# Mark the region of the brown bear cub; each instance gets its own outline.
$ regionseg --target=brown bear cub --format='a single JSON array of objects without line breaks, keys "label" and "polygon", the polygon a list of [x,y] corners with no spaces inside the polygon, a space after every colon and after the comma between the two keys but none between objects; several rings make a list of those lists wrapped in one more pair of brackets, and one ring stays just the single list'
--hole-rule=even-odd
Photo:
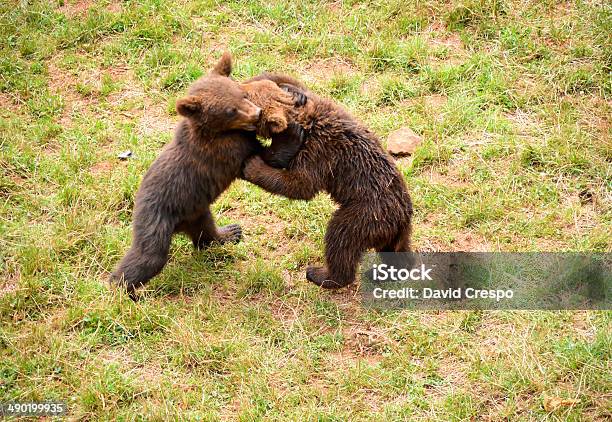
[{"label": "brown bear cub", "polygon": [[[271,117],[273,121],[270,130],[274,132],[285,130],[287,122],[282,118],[284,111],[293,107],[292,95],[275,86],[266,99],[264,111],[250,100],[239,84],[228,77],[231,71],[231,56],[226,53],[211,72],[194,83],[187,97],[177,101],[177,112],[185,117],[176,128],[173,141],[167,145],[145,175],[136,196],[133,220],[133,239],[131,247],[111,275],[111,281],[123,285],[130,294],[160,272],[167,261],[171,239],[174,233],[181,232],[188,234],[196,248],[201,248],[212,242],[235,242],[241,239],[241,227],[235,224],[222,227],[216,227],[209,206],[240,175],[245,159],[257,153],[272,157],[271,165],[286,166],[299,147],[300,138],[291,132],[287,135],[278,134],[283,144],[276,143],[270,152],[264,151],[255,134],[263,114]],[[299,103],[300,96],[294,101]]]},{"label": "brown bear cub", "polygon": [[[329,222],[325,237],[326,267],[308,267],[306,274],[308,280],[325,288],[337,288],[345,286],[354,281],[359,260],[367,249],[372,248],[379,252],[410,252],[412,205],[404,180],[390,157],[383,149],[376,135],[359,123],[346,111],[332,102],[307,91],[301,93],[307,96],[306,103],[297,114],[296,121],[303,129],[304,144],[285,171],[268,166],[258,155],[248,160],[244,169],[244,178],[268,191],[294,199],[310,200],[321,190],[327,191],[339,206]],[[253,79],[267,78],[282,84],[293,84],[292,91],[302,92],[303,85],[282,75],[267,74]]]}]

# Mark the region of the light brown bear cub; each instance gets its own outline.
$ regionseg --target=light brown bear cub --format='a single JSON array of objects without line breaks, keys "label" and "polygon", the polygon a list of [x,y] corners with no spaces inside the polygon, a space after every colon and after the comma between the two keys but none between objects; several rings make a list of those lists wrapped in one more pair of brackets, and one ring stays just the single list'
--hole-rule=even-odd
[{"label": "light brown bear cub", "polygon": [[273,138],[270,147],[264,149],[260,154],[265,162],[269,165],[276,168],[287,168],[302,145],[303,139],[303,129],[296,121],[302,107],[306,104],[307,98],[303,93],[297,91],[289,93],[274,82],[269,80],[258,80],[244,83],[240,86],[247,94],[248,99],[261,108],[262,112],[256,128],[257,135],[266,138]]}]

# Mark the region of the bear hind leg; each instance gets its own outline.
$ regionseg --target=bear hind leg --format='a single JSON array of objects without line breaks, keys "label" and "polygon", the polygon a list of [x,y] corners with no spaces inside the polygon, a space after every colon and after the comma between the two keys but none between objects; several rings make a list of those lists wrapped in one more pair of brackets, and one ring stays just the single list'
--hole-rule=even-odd
[{"label": "bear hind leg", "polygon": [[345,218],[344,214],[349,212],[340,208],[334,215],[329,223],[325,237],[326,253],[326,267],[307,267],[306,278],[310,281],[319,286],[328,289],[335,289],[344,287],[354,282],[360,260],[364,252],[363,241],[361,237],[361,224],[354,222],[354,216],[348,216],[351,218]]},{"label": "bear hind leg", "polygon": [[151,231],[148,235],[136,234],[131,247],[110,276],[110,281],[124,287],[130,296],[134,298],[136,289],[142,286],[159,273],[167,263],[170,243],[172,235],[172,231],[167,228],[159,227],[157,231]]},{"label": "bear hind leg", "polygon": [[357,249],[342,251],[342,253],[326,253],[326,266],[322,267],[308,266],[306,273],[306,279],[325,289],[336,289],[344,287],[354,282],[360,259],[362,255],[362,251]]},{"label": "bear hind leg", "polygon": [[390,266],[393,266],[397,268],[412,268],[415,261],[411,247],[411,228],[409,224],[408,227],[402,230],[393,240],[382,247],[375,250],[378,252],[382,262]]}]

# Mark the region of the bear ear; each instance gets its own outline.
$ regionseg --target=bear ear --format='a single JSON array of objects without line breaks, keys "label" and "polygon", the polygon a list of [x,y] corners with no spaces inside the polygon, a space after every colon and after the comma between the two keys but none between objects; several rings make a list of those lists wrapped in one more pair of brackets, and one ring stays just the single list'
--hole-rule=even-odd
[{"label": "bear ear", "polygon": [[232,70],[232,59],[231,55],[229,51],[225,51],[219,61],[213,69],[211,73],[214,73],[223,76],[229,76]]},{"label": "bear ear", "polygon": [[197,97],[193,96],[190,96],[177,100],[176,105],[176,109],[179,114],[186,117],[191,117],[198,113],[201,109],[201,104]]}]

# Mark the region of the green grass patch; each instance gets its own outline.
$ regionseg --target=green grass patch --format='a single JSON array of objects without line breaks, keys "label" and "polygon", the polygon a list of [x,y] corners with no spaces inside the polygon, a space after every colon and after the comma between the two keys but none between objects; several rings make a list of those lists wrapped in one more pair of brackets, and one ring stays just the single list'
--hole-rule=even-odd
[{"label": "green grass patch", "polygon": [[[610,8],[601,2],[440,1],[408,2],[229,1],[188,0],[14,1],[0,3],[0,401],[66,400],[71,420],[435,420],[609,420],[610,312],[383,312],[363,310],[356,290],[322,291],[304,280],[306,267],[323,263],[325,227],[336,206],[325,193],[306,203],[270,195],[244,181],[236,181],[212,207],[218,224],[242,223],[243,242],[195,251],[184,235],[174,239],[168,264],[137,303],[106,287],[107,276],[130,245],[134,196],[145,172],[170,138],[177,120],[174,103],[194,80],[206,72],[226,47],[235,54],[235,77],[240,80],[267,70],[292,74],[321,95],[335,99],[384,140],[390,132],[407,125],[424,138],[412,156],[396,160],[415,202],[414,245],[418,250],[610,251],[612,227],[610,113],[611,77]],[[542,407],[545,396],[578,400],[575,405],[548,412]],[[120,162],[118,153],[133,150],[135,158]]]}]

